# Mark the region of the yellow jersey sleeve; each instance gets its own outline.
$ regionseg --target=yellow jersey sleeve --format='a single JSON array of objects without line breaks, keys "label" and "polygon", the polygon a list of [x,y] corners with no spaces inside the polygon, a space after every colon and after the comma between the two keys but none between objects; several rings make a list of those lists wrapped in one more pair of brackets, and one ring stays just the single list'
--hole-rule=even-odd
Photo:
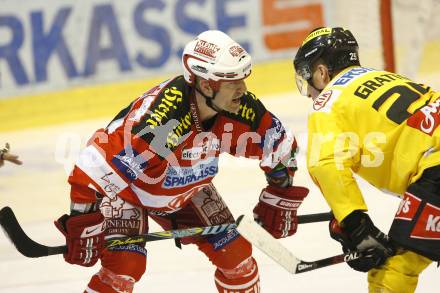
[{"label": "yellow jersey sleeve", "polygon": [[344,132],[338,127],[334,112],[314,112],[309,116],[308,127],[308,143],[307,162],[308,170],[313,181],[317,184],[333,212],[336,219],[340,222],[349,214],[355,210],[368,210],[352,172],[351,168],[356,169],[360,159],[356,138],[349,132]]}]

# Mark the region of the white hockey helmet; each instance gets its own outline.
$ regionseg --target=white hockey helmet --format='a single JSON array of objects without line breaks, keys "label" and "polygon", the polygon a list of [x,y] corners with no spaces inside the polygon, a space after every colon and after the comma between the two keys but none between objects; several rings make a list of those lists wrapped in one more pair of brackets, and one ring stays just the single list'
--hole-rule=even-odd
[{"label": "white hockey helmet", "polygon": [[196,75],[209,81],[211,88],[217,92],[221,81],[227,81],[240,80],[249,76],[251,72],[251,57],[240,45],[223,32],[216,30],[208,30],[198,35],[195,39],[191,41],[185,46],[182,57],[183,70],[185,79],[189,84],[193,84]]}]

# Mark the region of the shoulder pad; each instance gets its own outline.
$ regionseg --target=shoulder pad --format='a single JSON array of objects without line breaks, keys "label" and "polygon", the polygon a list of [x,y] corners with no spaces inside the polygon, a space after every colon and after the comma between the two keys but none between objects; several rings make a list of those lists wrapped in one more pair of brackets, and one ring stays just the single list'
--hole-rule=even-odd
[{"label": "shoulder pad", "polygon": [[190,131],[192,122],[189,104],[189,100],[190,89],[182,76],[178,76],[165,85],[156,95],[152,103],[149,108],[136,126],[132,128],[132,133],[140,135],[149,145],[153,139],[162,140],[158,143],[162,143],[170,150],[174,149],[178,144],[179,138]]}]

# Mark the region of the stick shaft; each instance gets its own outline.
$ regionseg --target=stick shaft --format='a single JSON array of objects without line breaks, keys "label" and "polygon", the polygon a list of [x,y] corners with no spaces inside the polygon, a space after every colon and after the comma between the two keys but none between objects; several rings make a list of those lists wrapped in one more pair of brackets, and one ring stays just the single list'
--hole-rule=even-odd
[{"label": "stick shaft", "polygon": [[[60,246],[46,246],[34,241],[24,232],[10,207],[4,207],[0,212],[0,224],[5,231],[9,238],[20,253],[27,257],[40,257],[65,253],[67,249],[66,245]],[[110,247],[114,246],[147,242],[170,239],[199,236],[204,236],[217,234],[237,227],[237,223],[226,224],[203,227],[199,227],[148,233],[148,234],[110,239],[106,241],[106,246]],[[317,222],[330,220],[332,216],[330,212],[297,216],[299,224]]]},{"label": "stick shaft", "polygon": [[[238,225],[237,229],[242,236],[247,239],[250,243],[272,259],[276,263],[292,274],[297,274],[317,269],[331,265],[343,262],[345,261],[345,255],[337,255],[314,261],[306,261],[302,260],[295,255],[286,247],[255,222],[253,219],[246,216],[241,216],[237,219]],[[319,216],[320,217],[327,218],[329,215]],[[315,216],[311,214],[312,218]]]}]

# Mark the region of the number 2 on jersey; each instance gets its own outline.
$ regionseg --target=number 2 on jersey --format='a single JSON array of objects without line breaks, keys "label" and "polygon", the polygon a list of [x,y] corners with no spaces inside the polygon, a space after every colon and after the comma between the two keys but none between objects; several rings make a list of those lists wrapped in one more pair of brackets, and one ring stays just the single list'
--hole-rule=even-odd
[{"label": "number 2 on jersey", "polygon": [[397,85],[389,89],[375,100],[372,106],[375,110],[379,111],[380,107],[391,97],[397,94],[398,95],[397,99],[393,102],[389,108],[386,113],[387,118],[396,123],[400,124],[413,114],[407,111],[411,104],[418,100],[421,96],[429,91],[429,87],[425,87],[419,84],[412,82],[405,82],[409,86],[401,85]]}]

